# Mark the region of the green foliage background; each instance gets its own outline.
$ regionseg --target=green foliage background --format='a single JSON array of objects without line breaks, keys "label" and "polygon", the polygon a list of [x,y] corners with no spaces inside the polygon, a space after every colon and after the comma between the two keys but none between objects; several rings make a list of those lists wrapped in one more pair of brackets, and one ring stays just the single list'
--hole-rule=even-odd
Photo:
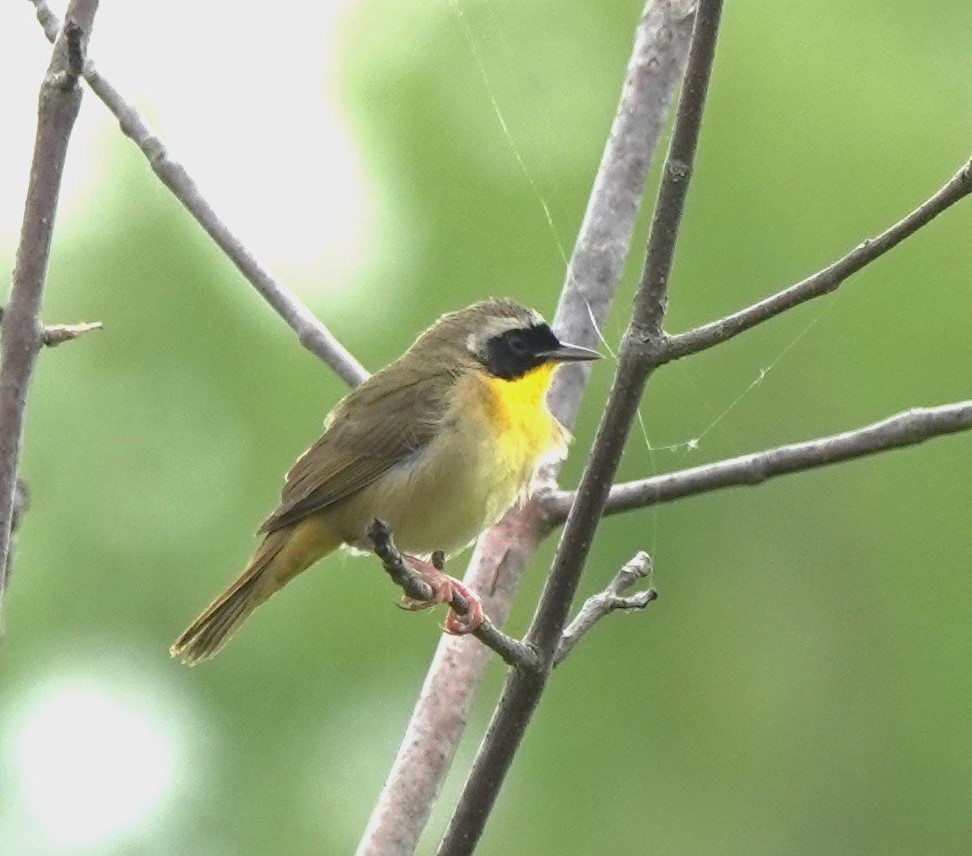
[{"label": "green foliage background", "polygon": [[[406,615],[374,562],[333,559],[274,599],[216,662],[188,672],[168,660],[167,645],[192,615],[236,572],[254,543],[249,535],[276,498],[282,472],[312,438],[343,386],[294,342],[119,136],[112,182],[80,224],[57,233],[45,311],[48,320],[101,319],[105,332],[41,357],[32,393],[23,466],[35,499],[20,536],[0,674],[0,730],[39,683],[66,675],[111,679],[121,692],[167,712],[185,735],[186,751],[175,793],[149,827],[99,853],[350,853],[389,766],[438,636],[437,615]],[[972,834],[972,632],[969,572],[972,438],[967,435],[746,490],[728,491],[606,521],[595,545],[581,594],[596,591],[637,548],[654,551],[661,600],[644,614],[605,621],[553,679],[480,847],[484,854],[966,854]],[[366,0],[346,15],[342,96],[368,168],[403,218],[392,225],[418,242],[400,264],[387,258],[395,241],[369,249],[395,276],[364,276],[340,300],[317,299],[314,309],[372,369],[391,359],[437,314],[490,294],[508,294],[552,313],[564,269],[556,241],[571,246],[612,115],[640,3],[462,0],[473,47],[447,2]],[[672,288],[668,329],[676,331],[732,311],[814,271],[904,214],[944,182],[970,154],[972,7],[966,2],[770,3],[729,1]],[[972,203],[965,203],[832,295],[657,376],[642,411],[655,447],[701,437],[698,450],[652,451],[632,436],[621,474],[636,477],[861,425],[909,407],[970,398]],[[421,852],[431,853],[502,682],[494,665]],[[611,360],[596,369],[563,482],[575,484],[609,383]],[[525,582],[510,628],[523,631],[542,583],[550,543]],[[534,181],[527,182],[494,116],[480,61]],[[632,293],[639,249],[604,335],[616,347]],[[549,200],[555,228],[543,216],[539,195]]]}]

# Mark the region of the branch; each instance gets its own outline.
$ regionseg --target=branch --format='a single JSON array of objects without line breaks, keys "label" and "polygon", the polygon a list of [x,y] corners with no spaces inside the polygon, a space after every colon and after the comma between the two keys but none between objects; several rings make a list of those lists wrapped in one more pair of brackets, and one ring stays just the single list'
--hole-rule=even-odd
[{"label": "branch", "polygon": [[[684,66],[692,25],[693,0],[650,0],[639,23],[621,97],[566,276],[553,326],[565,339],[584,345],[596,345],[625,263],[652,157],[664,128],[670,103]],[[490,659],[488,650],[452,637],[442,636],[395,761],[358,848],[357,856],[412,856],[464,730],[474,697]],[[530,502],[509,512],[499,524],[479,539],[464,582],[480,593],[488,613],[498,625],[504,624],[522,576],[540,541],[550,530],[536,502]],[[588,370],[566,365],[558,370],[547,404],[567,428],[574,423],[588,375]]]},{"label": "branch", "polygon": [[614,578],[604,590],[588,598],[575,618],[563,632],[553,662],[554,667],[558,666],[574,648],[580,640],[600,619],[616,610],[626,610],[643,609],[658,597],[656,590],[649,588],[627,597],[622,597],[620,593],[631,587],[641,579],[650,579],[652,571],[652,563],[650,555],[643,551],[638,553],[618,571]]},{"label": "branch", "polygon": [[27,394],[36,356],[42,344],[43,330],[39,318],[60,185],[71,131],[80,108],[81,91],[77,81],[98,4],[97,0],[71,0],[66,13],[67,26],[56,37],[50,65],[40,88],[37,129],[22,226],[10,294],[0,338],[0,607],[6,587],[10,542]]},{"label": "branch", "polygon": [[[927,408],[914,408],[855,430],[766,450],[654,477],[617,484],[611,487],[604,514],[612,514],[642,508],[728,487],[743,485],[755,486],[773,477],[799,472],[920,443],[931,438],[972,429],[972,400]],[[545,495],[544,506],[550,520],[556,524],[566,520],[576,492],[556,490]]]},{"label": "branch", "polygon": [[[376,555],[381,559],[386,571],[411,599],[435,603],[433,588],[405,563],[401,554],[393,543],[391,531],[384,522],[376,519],[369,525],[367,533],[373,544]],[[510,667],[536,668],[537,654],[530,647],[499,630],[488,617],[472,634],[499,655]],[[451,608],[462,617],[469,614],[469,601],[456,590],[450,603]],[[441,563],[433,555],[433,563],[442,571]]]},{"label": "branch", "polygon": [[630,324],[622,343],[615,379],[578,492],[526,640],[537,649],[543,668],[535,672],[513,671],[508,676],[504,691],[437,853],[441,856],[468,856],[476,847],[505,777],[546,684],[566,620],[593,537],[651,368],[644,357],[660,338],[674,248],[696,149],[721,13],[721,0],[699,0],[683,87],[647,245],[645,267]]},{"label": "branch", "polygon": [[[671,101],[686,63],[696,4],[695,0],[649,0],[635,33],[635,43],[621,97],[570,262],[553,325],[564,340],[595,348],[600,342],[599,331],[604,322],[629,253],[632,236],[653,154],[665,129]],[[562,365],[555,376],[548,404],[563,424],[573,425],[592,365],[582,362]]]},{"label": "branch", "polygon": [[[349,385],[357,385],[369,374],[354,357],[294,294],[257,261],[247,248],[214,211],[184,167],[172,157],[166,147],[131,104],[96,69],[90,58],[84,66],[84,79],[118,120],[122,131],[134,141],[163,183],[190,213],[263,298],[296,334],[300,343],[318,357]],[[44,0],[31,0],[36,9],[37,18],[49,40],[53,41],[59,29],[59,21]]]},{"label": "branch", "polygon": [[917,208],[878,236],[864,241],[843,257],[817,273],[759,302],[725,317],[680,334],[668,337],[660,351],[659,358],[661,362],[667,362],[710,348],[807,301],[834,291],[848,278],[896,246],[948,208],[972,193],[972,159],[970,159],[943,187]]}]

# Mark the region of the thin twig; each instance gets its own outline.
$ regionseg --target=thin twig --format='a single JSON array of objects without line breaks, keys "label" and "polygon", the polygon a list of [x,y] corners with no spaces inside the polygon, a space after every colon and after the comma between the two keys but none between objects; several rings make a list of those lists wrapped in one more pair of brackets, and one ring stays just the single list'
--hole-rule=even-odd
[{"label": "thin twig", "polygon": [[[243,243],[218,216],[182,164],[173,158],[167,148],[135,109],[96,68],[92,60],[88,59],[84,66],[84,79],[118,120],[122,131],[134,141],[163,183],[183,205],[257,291],[294,332],[302,345],[317,356],[349,385],[356,385],[368,376],[368,372],[296,295],[262,266]],[[44,0],[31,0],[36,10],[37,18],[49,40],[53,41],[59,29],[58,19]]]},{"label": "thin twig", "polygon": [[44,328],[42,336],[42,345],[49,347],[55,347],[66,342],[74,340],[90,332],[100,330],[104,327],[101,322],[87,322],[70,325],[50,325]]},{"label": "thin twig", "polygon": [[[41,338],[41,345],[49,347],[55,347],[65,342],[74,340],[89,332],[102,329],[102,322],[84,322],[79,324],[65,325],[49,325],[44,327]],[[4,314],[4,307],[0,305],[0,325],[2,325]]]},{"label": "thin twig", "polygon": [[[571,259],[553,326],[568,341],[595,346],[617,286],[627,255],[652,157],[665,126],[671,100],[686,60],[695,0],[650,0],[639,23],[620,101]],[[359,845],[356,856],[410,856],[414,853],[464,730],[476,691],[491,657],[484,647],[445,635],[441,639],[395,761]],[[501,523],[480,538],[464,581],[480,593],[487,613],[502,627],[526,567],[549,528],[535,501],[508,512]],[[588,373],[566,365],[558,370],[547,404],[567,428],[575,422]]]},{"label": "thin twig", "polygon": [[651,368],[644,358],[660,337],[676,237],[693,164],[715,48],[722,0],[699,0],[683,87],[648,241],[644,274],[636,297],[633,316],[621,346],[616,376],[581,484],[526,640],[538,650],[543,668],[536,671],[512,671],[439,848],[438,856],[467,856],[474,851],[523,736],[544,689],[593,537]]},{"label": "thin twig", "polygon": [[[376,519],[369,525],[367,533],[373,544],[375,553],[381,560],[386,571],[410,599],[434,603],[434,592],[431,585],[409,567],[394,544],[391,531],[383,521]],[[511,667],[536,668],[537,658],[534,649],[500,631],[487,616],[483,623],[471,633],[499,655]],[[449,606],[460,616],[468,616],[470,608],[468,600],[459,592],[455,591]]]},{"label": "thin twig", "polygon": [[669,336],[656,355],[659,362],[667,362],[704,350],[727,340],[802,303],[834,291],[848,278],[893,248],[923,227],[942,212],[972,193],[972,160],[968,160],[941,189],[894,225],[875,237],[864,241],[844,256],[827,267],[797,283],[759,302],[725,317],[680,334]]},{"label": "thin twig", "polygon": [[[972,429],[972,400],[933,407],[912,409],[860,428],[838,434],[787,445],[649,478],[617,484],[611,488],[604,513],[613,514],[648,507],[723,488],[744,485],[756,486],[773,477],[800,472],[865,456],[921,443],[932,438]],[[550,520],[558,524],[566,519],[576,492],[557,490],[544,495],[544,505]]]},{"label": "thin twig", "polygon": [[67,28],[55,39],[51,62],[40,88],[37,129],[22,226],[9,299],[0,336],[0,607],[5,592],[15,494],[27,395],[36,356],[42,345],[43,331],[39,318],[61,181],[70,135],[80,108],[81,94],[77,76],[98,4],[97,0],[71,0],[66,13]]},{"label": "thin twig", "polygon": [[645,552],[641,551],[622,567],[605,589],[587,599],[574,619],[564,630],[553,661],[553,666],[557,667],[575,647],[580,640],[601,618],[617,610],[627,611],[644,609],[648,604],[657,599],[658,595],[656,589],[648,588],[630,596],[621,596],[621,592],[626,590],[642,579],[650,579],[652,571],[651,557]]}]

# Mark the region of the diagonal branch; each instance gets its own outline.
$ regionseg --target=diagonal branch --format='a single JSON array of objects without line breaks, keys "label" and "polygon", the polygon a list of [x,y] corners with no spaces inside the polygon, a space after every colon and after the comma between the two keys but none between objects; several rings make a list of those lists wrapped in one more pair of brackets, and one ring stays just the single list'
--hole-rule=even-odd
[{"label": "diagonal branch", "polygon": [[[135,109],[95,67],[90,58],[84,65],[84,79],[118,120],[122,131],[134,141],[163,183],[189,212],[263,298],[296,334],[300,343],[317,356],[349,385],[356,385],[368,376],[368,372],[300,300],[294,293],[262,266],[243,243],[217,215],[184,167],[176,160]],[[49,41],[53,41],[59,29],[59,21],[44,0],[30,0],[36,8],[37,17]]]},{"label": "diagonal branch", "polygon": [[641,551],[622,567],[605,589],[587,599],[576,616],[564,630],[553,661],[553,666],[557,667],[573,650],[582,637],[602,618],[617,610],[627,611],[644,608],[659,597],[656,591],[651,587],[626,597],[620,594],[642,579],[650,579],[652,571],[652,560],[648,553]]},{"label": "diagonal branch", "polygon": [[620,458],[624,441],[632,426],[651,367],[644,357],[660,338],[674,249],[694,159],[713,60],[722,5],[721,0],[699,0],[683,87],[648,241],[644,274],[635,301],[634,313],[621,347],[616,376],[577,495],[526,640],[540,653],[542,669],[512,671],[439,848],[438,856],[468,856],[475,848],[531,718],[546,685],[568,613]]},{"label": "diagonal branch", "polygon": [[[409,598],[434,603],[433,587],[407,565],[392,540],[392,533],[383,521],[375,519],[369,527],[367,533],[373,544],[376,555],[380,558],[386,571]],[[472,634],[501,657],[509,666],[530,668],[536,663],[536,651],[518,640],[503,633],[487,616],[484,621]],[[456,590],[449,605],[459,616],[468,616],[470,608],[469,600]]]},{"label": "diagonal branch", "polygon": [[6,306],[0,338],[0,606],[6,585],[9,551],[27,394],[37,354],[43,344],[44,332],[39,317],[62,175],[70,137],[81,104],[81,91],[78,82],[88,39],[98,5],[97,0],[71,0],[66,15],[67,26],[55,37],[51,62],[40,88],[37,131],[29,179],[23,220],[9,300]]},{"label": "diagonal branch", "polygon": [[[604,323],[626,260],[652,157],[665,126],[669,106],[686,60],[695,4],[692,0],[649,0],[639,23],[619,104],[569,266],[554,323],[555,328],[567,341],[596,346],[598,328]],[[487,649],[459,638],[442,636],[395,761],[358,848],[357,856],[409,856],[414,853],[465,727],[477,688],[491,659]],[[480,538],[464,581],[481,594],[486,610],[498,625],[504,624],[522,576],[540,541],[551,531],[534,501],[508,513],[501,523]],[[587,370],[566,366],[558,370],[547,404],[568,428],[575,420],[587,379]]]},{"label": "diagonal branch", "polygon": [[815,274],[755,304],[725,317],[680,334],[669,336],[660,350],[659,358],[661,362],[668,362],[709,348],[727,340],[802,303],[834,291],[848,278],[895,247],[950,207],[972,193],[972,160],[969,160],[943,187],[917,208],[885,231],[875,237],[864,241],[846,255]]},{"label": "diagonal branch", "polygon": [[[613,514],[674,501],[683,498],[732,486],[757,485],[771,478],[812,469],[894,449],[918,444],[934,437],[972,430],[972,400],[933,407],[911,409],[855,430],[774,448],[654,477],[617,484],[611,487],[604,514]],[[545,495],[544,506],[550,520],[556,524],[566,520],[576,492],[556,490]]]}]

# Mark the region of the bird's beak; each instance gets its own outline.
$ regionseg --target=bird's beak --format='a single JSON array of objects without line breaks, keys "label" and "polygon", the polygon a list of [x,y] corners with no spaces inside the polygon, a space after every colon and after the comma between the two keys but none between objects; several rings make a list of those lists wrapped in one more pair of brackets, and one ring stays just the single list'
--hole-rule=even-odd
[{"label": "bird's beak", "polygon": [[569,362],[590,361],[599,359],[603,356],[596,351],[585,347],[564,343],[560,343],[557,347],[538,353],[537,356],[548,360],[562,362]]}]

